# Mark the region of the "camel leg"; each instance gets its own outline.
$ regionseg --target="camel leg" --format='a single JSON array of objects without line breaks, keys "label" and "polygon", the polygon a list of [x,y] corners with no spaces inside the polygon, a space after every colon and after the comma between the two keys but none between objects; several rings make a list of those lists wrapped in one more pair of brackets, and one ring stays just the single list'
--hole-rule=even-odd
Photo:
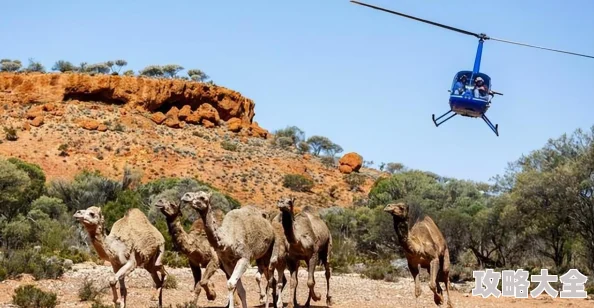
[{"label": "camel leg", "polygon": [[[227,283],[227,287],[229,292],[228,298],[230,303],[233,302],[234,294],[237,287],[237,283],[249,265],[249,259],[245,258],[240,258],[237,262],[233,270],[232,274]],[[238,293],[243,305],[243,308],[248,308],[245,299],[245,289],[244,294]],[[228,308],[234,308],[231,304]],[[243,290],[243,285],[242,288]]]},{"label": "camel leg", "polygon": [[308,299],[305,305],[307,307],[311,306],[310,305],[310,300],[313,299],[314,301],[318,301],[322,298],[321,297],[320,293],[316,293],[314,287],[315,289],[315,276],[314,278],[315,267],[318,263],[319,259],[318,253],[314,251],[314,253],[310,259],[308,265],[308,279],[307,284],[310,291],[308,297]]},{"label": "camel leg", "polygon": [[237,292],[242,302],[242,306],[243,308],[247,308],[247,301],[245,288],[244,288],[241,280],[240,278],[237,282],[236,286]]},{"label": "camel leg", "polygon": [[443,303],[443,296],[437,292],[437,277],[439,269],[439,265],[440,263],[438,258],[436,258],[431,261],[430,266],[430,276],[429,287],[434,294],[434,300],[435,304],[440,305]]},{"label": "camel leg", "polygon": [[216,273],[217,268],[219,268],[218,262],[216,262],[210,261],[207,265],[204,274],[203,278],[200,281],[200,286],[205,290],[207,298],[210,302],[216,299],[216,294],[213,282],[210,280],[212,276]]},{"label": "camel leg", "polygon": [[124,308],[126,304],[127,293],[127,289],[125,284],[125,280],[123,276],[119,279],[120,290],[120,294],[122,303]]},{"label": "camel leg", "polygon": [[331,269],[328,260],[324,260],[325,271],[325,275],[327,283],[327,298],[326,303],[327,301],[327,307],[331,307],[332,305],[332,301],[330,293],[330,287]]},{"label": "camel leg", "polygon": [[297,293],[298,277],[299,261],[293,261],[293,260],[288,262],[288,266],[290,273],[290,288],[292,295],[293,293],[292,299],[289,299],[288,303],[287,308],[295,308],[299,307],[296,297]]},{"label": "camel leg", "polygon": [[[134,269],[136,264],[134,258],[130,258],[127,263],[120,268],[114,276],[109,282],[113,292],[114,296],[114,302],[116,305],[120,304],[120,307],[125,307],[125,298],[126,290],[125,285],[120,287],[121,297],[118,301],[117,297],[116,285],[118,281],[123,281],[128,273],[129,273]],[[123,294],[122,292],[123,289]]]},{"label": "camel leg", "polygon": [[[165,281],[168,274],[164,268],[163,266],[158,266],[160,267],[150,269],[150,271],[149,272],[155,284],[155,288],[153,291],[152,300],[155,300],[155,296],[158,295],[157,299],[158,301],[158,307],[162,307],[162,292]],[[161,273],[161,277],[160,279],[158,273],[160,272]]]},{"label": "camel leg", "polygon": [[195,265],[190,263],[190,268],[192,272],[194,281],[194,289],[193,287],[194,298],[192,301],[195,303],[197,303],[200,294],[202,289],[201,288],[199,284],[201,280],[202,275],[202,271],[199,265]]},{"label": "camel leg", "polygon": [[277,267],[278,281],[277,283],[272,285],[275,290],[273,297],[273,299],[275,303],[275,308],[281,308],[283,307],[282,296],[282,292],[286,283],[286,279],[284,275],[285,265],[281,265]]},{"label": "camel leg", "polygon": [[418,298],[421,294],[420,280],[419,273],[420,272],[419,267],[415,267],[415,266],[409,263],[409,269],[414,280],[415,288],[415,297]]},{"label": "camel leg", "polygon": [[262,270],[259,266],[258,271],[256,274],[256,281],[259,288],[259,298],[260,304],[264,304],[264,300],[265,294],[262,287],[261,282],[262,274]]}]

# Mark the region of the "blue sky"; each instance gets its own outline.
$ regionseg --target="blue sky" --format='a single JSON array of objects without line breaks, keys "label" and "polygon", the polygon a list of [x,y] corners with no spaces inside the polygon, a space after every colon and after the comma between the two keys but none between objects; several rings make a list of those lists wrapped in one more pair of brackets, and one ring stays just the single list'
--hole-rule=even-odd
[{"label": "blue sky", "polygon": [[[128,68],[136,71],[150,64],[175,64],[204,70],[216,83],[239,91],[256,102],[256,121],[271,131],[290,125],[298,125],[310,136],[315,134],[327,136],[344,148],[345,152],[354,151],[375,162],[400,162],[412,168],[427,170],[446,176],[485,181],[504,170],[508,162],[544,145],[548,138],[591,127],[594,98],[594,59],[579,57],[491,41],[485,43],[481,71],[492,76],[494,89],[505,94],[495,97],[488,115],[493,123],[499,123],[500,137],[496,137],[481,119],[455,117],[436,129],[431,120],[431,113],[439,115],[448,110],[448,90],[455,72],[472,68],[477,44],[475,38],[354,4],[346,0],[253,1],[21,1],[3,3],[4,14],[0,20],[1,58],[17,58],[26,63],[30,56],[50,67],[58,59],[91,63],[122,58],[129,62]],[[587,0],[562,1],[502,0],[495,2],[408,0],[366,0],[365,2],[494,37],[594,55],[594,2]]]}]

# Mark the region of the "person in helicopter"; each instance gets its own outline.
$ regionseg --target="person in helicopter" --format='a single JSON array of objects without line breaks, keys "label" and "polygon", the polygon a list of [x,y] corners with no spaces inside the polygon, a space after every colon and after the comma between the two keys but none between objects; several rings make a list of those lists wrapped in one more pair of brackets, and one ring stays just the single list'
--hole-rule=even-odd
[{"label": "person in helicopter", "polygon": [[467,84],[468,78],[466,75],[462,75],[462,77],[461,75],[456,83],[455,82],[454,89],[454,94],[461,95],[465,92],[465,87]]},{"label": "person in helicopter", "polygon": [[475,78],[474,87],[474,97],[477,98],[484,99],[490,101],[490,99],[493,95],[492,90],[491,92],[485,84],[483,79],[479,76],[479,77]]}]

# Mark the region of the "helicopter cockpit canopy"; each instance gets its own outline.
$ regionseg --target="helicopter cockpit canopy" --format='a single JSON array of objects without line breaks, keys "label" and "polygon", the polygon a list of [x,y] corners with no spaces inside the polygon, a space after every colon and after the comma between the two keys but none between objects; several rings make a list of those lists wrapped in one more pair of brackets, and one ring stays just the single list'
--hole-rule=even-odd
[{"label": "helicopter cockpit canopy", "polygon": [[[468,92],[472,95],[475,85],[475,81],[477,77],[481,77],[488,90],[491,88],[491,79],[488,75],[479,72],[475,74],[471,71],[459,71],[454,77],[451,90],[452,95],[462,95],[466,92]],[[466,76],[466,81],[464,85],[464,91],[460,92],[461,88],[460,87],[462,83],[461,78],[462,76]],[[479,99],[483,99],[482,97],[478,97]]]}]

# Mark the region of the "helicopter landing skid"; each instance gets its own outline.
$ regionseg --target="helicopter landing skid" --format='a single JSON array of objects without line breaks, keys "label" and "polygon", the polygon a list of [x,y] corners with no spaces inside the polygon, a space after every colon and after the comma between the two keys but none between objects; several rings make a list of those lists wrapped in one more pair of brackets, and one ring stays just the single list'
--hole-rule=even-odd
[{"label": "helicopter landing skid", "polygon": [[486,115],[485,116],[483,113],[482,118],[492,130],[497,136],[499,136],[498,129],[498,124],[493,125]]},{"label": "helicopter landing skid", "polygon": [[[434,113],[433,115],[432,113],[432,119],[436,127],[444,123],[453,117],[457,115],[457,113],[454,113],[440,122],[438,123],[439,120],[449,114],[453,112],[453,110],[451,110],[436,118]],[[499,136],[498,129],[498,124],[493,125],[492,123],[484,113],[481,117],[493,132],[498,136]]]}]

